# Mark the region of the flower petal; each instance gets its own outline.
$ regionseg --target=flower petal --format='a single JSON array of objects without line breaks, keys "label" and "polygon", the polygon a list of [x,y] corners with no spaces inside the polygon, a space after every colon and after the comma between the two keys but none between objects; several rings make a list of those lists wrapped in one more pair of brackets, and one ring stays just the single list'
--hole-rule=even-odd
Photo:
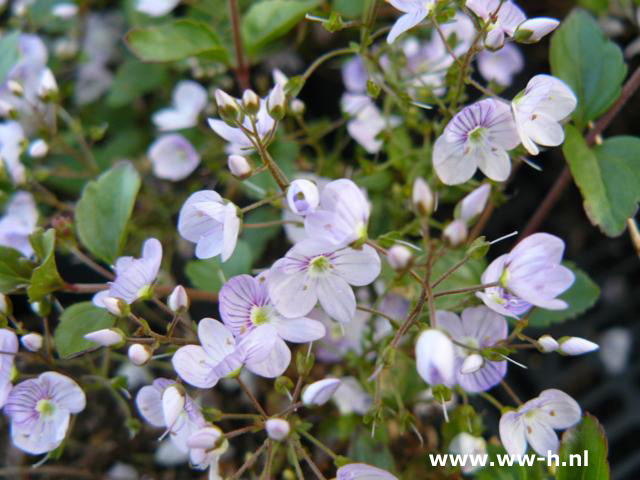
[{"label": "flower petal", "polygon": [[346,248],[335,252],[332,256],[331,262],[335,269],[335,273],[352,285],[357,286],[363,286],[371,284],[380,274],[381,268],[381,262],[378,254],[370,245],[363,245],[361,249]]},{"label": "flower petal", "polygon": [[302,343],[311,342],[322,338],[326,335],[326,330],[323,324],[319,321],[308,318],[294,318],[290,319],[279,317],[274,324],[279,336],[285,340],[296,343]]},{"label": "flower petal", "polygon": [[276,337],[274,346],[268,356],[263,361],[254,361],[247,358],[246,368],[254,374],[267,378],[274,378],[283,374],[289,366],[291,359],[291,353],[288,347],[282,339]]},{"label": "flower petal", "polygon": [[318,279],[317,288],[317,293],[318,299],[322,307],[329,316],[342,323],[349,323],[353,318],[356,311],[356,299],[352,287],[342,278],[336,275],[328,274]]},{"label": "flower petal", "polygon": [[525,454],[527,447],[527,438],[525,434],[525,426],[521,419],[521,415],[516,412],[511,411],[504,414],[502,416],[499,423],[499,432],[501,441],[508,454],[517,456]]},{"label": "flower petal", "polygon": [[291,274],[286,271],[286,258],[276,261],[270,270],[267,279],[267,284],[270,298],[278,312],[284,316],[290,318],[297,318],[302,317],[309,313],[318,301],[318,297],[316,291],[316,282],[307,275],[305,271],[301,271]]}]

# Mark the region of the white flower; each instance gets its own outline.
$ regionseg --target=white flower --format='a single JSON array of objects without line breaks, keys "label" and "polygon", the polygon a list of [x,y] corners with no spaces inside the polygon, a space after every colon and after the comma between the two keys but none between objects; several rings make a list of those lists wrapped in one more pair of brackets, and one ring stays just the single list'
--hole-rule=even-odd
[{"label": "white flower", "polygon": [[293,181],[292,181],[287,190],[286,198],[291,211],[298,215],[304,216],[315,211],[320,202],[320,195],[317,186],[311,181],[304,179],[298,179]]},{"label": "white flower", "polygon": [[465,108],[451,120],[435,143],[433,151],[433,164],[439,178],[447,185],[461,184],[472,178],[478,167],[489,178],[496,181],[506,181],[512,168],[508,152],[520,143],[511,112],[507,104],[499,100],[485,99]]},{"label": "white flower", "polygon": [[0,245],[16,249],[26,257],[31,257],[34,253],[28,237],[35,231],[38,219],[38,213],[33,196],[29,192],[19,191],[13,195],[6,208],[5,214],[0,220]]},{"label": "white flower", "polygon": [[167,14],[173,10],[180,2],[180,0],[136,0],[135,7],[137,11],[144,13],[150,16],[156,17],[163,16]]},{"label": "white flower", "polygon": [[[209,118],[208,123],[215,133],[228,142],[226,152],[232,154],[245,154],[254,151],[255,147],[251,137],[250,139],[241,128],[232,127],[222,120]],[[259,112],[255,115],[255,126],[259,138],[262,142],[269,136],[276,125],[275,121],[268,112],[267,103],[266,99],[261,99]],[[255,134],[251,119],[246,115],[241,125],[246,129],[254,136]]]},{"label": "white flower", "polygon": [[192,243],[196,243],[196,257],[203,259],[210,258],[220,255],[223,262],[227,261],[231,256],[236,246],[241,223],[236,206],[230,202],[225,202],[219,194],[212,190],[203,190],[192,194],[187,200],[180,211],[178,223],[178,230],[181,236]]},{"label": "white flower", "polygon": [[414,27],[424,20],[429,15],[435,4],[435,0],[388,0],[394,7],[404,13],[401,17],[397,19],[387,37],[387,43],[392,44],[398,36]]},{"label": "white flower", "polygon": [[14,354],[18,352],[18,339],[13,331],[6,329],[0,329],[0,351],[7,353],[0,354],[0,409],[4,404],[12,388],[11,380],[14,363]]},{"label": "white flower", "polygon": [[517,46],[510,43],[505,45],[502,49],[495,51],[484,50],[479,53],[477,57],[478,67],[479,72],[486,81],[494,81],[503,86],[511,86],[514,76],[523,70],[524,66],[524,60],[522,54]]},{"label": "white flower", "polygon": [[373,403],[373,398],[363,388],[356,378],[352,377],[344,377],[332,397],[333,402],[337,405],[341,415],[348,415],[352,413],[363,415],[369,411]]},{"label": "white flower", "polygon": [[341,384],[340,380],[336,378],[329,378],[317,381],[304,388],[301,398],[305,406],[320,406],[328,402]]},{"label": "white flower", "polygon": [[580,407],[575,400],[561,390],[549,389],[544,391],[536,398],[530,400],[516,410],[503,414],[500,420],[500,437],[504,447],[510,455],[523,455],[526,451],[528,442],[538,455],[546,455],[550,452],[555,454],[559,446],[558,438],[554,430],[559,430],[571,427],[580,421],[582,413]]},{"label": "white flower", "polygon": [[208,98],[207,91],[199,84],[193,81],[185,80],[178,83],[173,91],[172,106],[161,110],[153,114],[152,121],[160,131],[179,130],[193,127],[197,125],[198,117],[207,104]]},{"label": "white flower", "polygon": [[160,178],[172,181],[179,181],[185,179],[197,168],[200,163],[200,156],[191,143],[183,136],[179,134],[168,134],[160,137],[149,148],[148,155],[152,163],[154,175]]},{"label": "white flower", "polygon": [[441,331],[436,329],[429,329],[422,332],[418,338],[415,349],[416,357],[416,367],[419,374],[425,382],[431,386],[444,385],[451,388],[456,382],[455,361],[455,352],[453,343],[448,336]]},{"label": "white flower", "polygon": [[577,97],[563,81],[548,75],[537,75],[530,80],[525,90],[516,96],[512,102],[512,108],[518,134],[522,143],[530,154],[537,155],[540,151],[538,145],[545,146],[558,146],[564,142],[565,135],[561,122],[567,118],[575,109],[577,105]]}]

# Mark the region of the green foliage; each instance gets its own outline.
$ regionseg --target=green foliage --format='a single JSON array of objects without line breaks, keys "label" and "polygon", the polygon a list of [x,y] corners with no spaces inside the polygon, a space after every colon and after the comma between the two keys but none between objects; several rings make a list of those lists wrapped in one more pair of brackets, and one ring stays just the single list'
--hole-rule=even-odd
[{"label": "green foliage", "polygon": [[627,219],[634,215],[640,201],[640,138],[624,136],[607,139],[602,144],[590,149],[577,129],[567,125],[566,130],[566,139],[563,150],[573,177],[583,196],[585,210],[591,222],[599,227],[605,234],[613,237],[618,236],[624,231]]},{"label": "green foliage", "polygon": [[497,457],[499,455],[503,457],[508,454],[503,448],[488,444],[487,449],[489,455],[488,462],[493,462],[493,466],[490,465],[474,473],[475,480],[545,480],[549,478],[545,472],[544,463],[539,461],[535,461],[533,466],[520,466],[517,462],[512,466],[500,466]]},{"label": "green foliage", "polygon": [[244,44],[249,55],[254,55],[274,41],[288,33],[295,25],[303,19],[306,14],[321,3],[319,0],[263,0],[252,5],[242,20],[241,26]]},{"label": "green foliage", "polygon": [[101,175],[98,179],[87,184],[75,208],[75,219],[78,236],[83,245],[94,255],[108,264],[113,264],[123,249],[126,238],[126,227],[132,212],[140,185],[140,176],[130,163],[126,162],[117,164],[111,169]]},{"label": "green foliage", "polygon": [[579,4],[584,7],[593,11],[596,13],[600,14],[604,13],[608,10],[609,6],[609,0],[579,0]]},{"label": "green foliage", "polygon": [[600,292],[598,285],[593,282],[586,273],[579,269],[573,264],[569,262],[564,262],[564,265],[572,270],[575,275],[575,282],[570,289],[560,296],[559,298],[567,302],[569,307],[563,310],[555,310],[535,309],[529,318],[529,326],[539,328],[566,321],[575,318],[586,311],[594,305],[599,298]]},{"label": "green foliage", "polygon": [[206,23],[185,19],[181,19],[159,25],[144,27],[137,27],[133,29],[126,35],[125,39],[131,51],[143,61],[148,62],[169,62],[183,60],[192,56],[204,56],[209,59],[218,61],[227,64],[229,60],[228,53],[213,30]]},{"label": "green foliage", "polygon": [[30,302],[35,302],[39,301],[47,294],[57,290],[63,286],[64,282],[58,272],[55,259],[55,230],[50,229],[45,232],[40,229],[30,236],[30,241],[34,251],[40,263],[33,271],[31,277],[29,286],[27,290]]},{"label": "green foliage", "polygon": [[212,292],[218,292],[226,280],[236,275],[251,273],[252,253],[248,244],[240,239],[233,254],[226,262],[222,263],[219,257],[203,260],[192,260],[188,262],[185,269],[185,273],[190,280],[193,286],[201,290]]},{"label": "green foliage", "polygon": [[[270,240],[278,236],[282,229],[280,225],[273,225],[275,226],[256,229],[246,229],[243,231],[242,238],[249,246],[252,256],[256,260],[261,258],[266,250],[267,244]],[[250,224],[273,222],[281,219],[281,211],[271,208],[259,208],[248,213],[244,218],[244,222]]]},{"label": "green foliage", "polygon": [[18,60],[20,52],[19,49],[19,38],[20,32],[15,31],[10,33],[5,33],[0,40],[0,52],[3,52],[0,56],[0,84],[4,83],[7,76],[12,68]]},{"label": "green foliage", "polygon": [[[433,292],[436,293],[449,290],[460,289],[476,286],[481,284],[480,278],[486,267],[486,261],[483,259],[469,259],[464,265],[459,268],[438,286]],[[463,259],[465,253],[462,251],[454,250],[447,253],[434,264],[432,271],[432,281],[436,280],[450,268]],[[469,294],[455,294],[442,297],[436,299],[436,307],[439,309],[460,311],[460,302],[469,297]]]},{"label": "green foliage", "polygon": [[90,302],[79,302],[65,309],[60,318],[60,321],[55,331],[55,344],[58,354],[63,358],[68,358],[89,349],[95,348],[96,344],[83,338],[85,334],[98,330],[112,327],[116,319],[104,309],[96,307]]},{"label": "green foliage", "polygon": [[598,118],[618,99],[627,70],[621,49],[614,43],[606,38],[595,20],[586,11],[574,10],[552,37],[550,58],[553,75],[565,81],[578,96],[578,104],[573,117],[580,131],[584,129],[588,122]]},{"label": "green foliage", "polygon": [[376,428],[376,435],[372,438],[371,432],[367,429],[357,429],[356,433],[351,439],[347,456],[353,460],[375,466],[391,472],[395,472],[395,461],[387,445],[388,441],[386,434],[382,428]]},{"label": "green foliage", "polygon": [[[608,445],[604,430],[595,417],[586,414],[579,425],[566,432],[563,436],[559,454],[560,462],[556,472],[556,480],[608,480],[610,476],[610,470],[607,458],[608,454]],[[575,458],[580,457],[584,463],[584,453],[588,451],[588,465],[576,466]],[[571,455],[576,455],[573,462],[573,466],[569,466]]]},{"label": "green foliage", "polygon": [[363,11],[365,4],[365,0],[333,0],[333,7],[337,12],[346,17],[351,18],[358,18],[362,16]]},{"label": "green foliage", "polygon": [[107,98],[107,105],[114,107],[121,107],[130,103],[142,95],[165,84],[167,80],[167,74],[166,70],[163,66],[154,64],[145,64],[135,59],[129,58],[119,67]]},{"label": "green foliage", "polygon": [[11,247],[0,246],[0,293],[9,293],[23,287],[25,287],[29,284],[33,265],[19,252]]}]

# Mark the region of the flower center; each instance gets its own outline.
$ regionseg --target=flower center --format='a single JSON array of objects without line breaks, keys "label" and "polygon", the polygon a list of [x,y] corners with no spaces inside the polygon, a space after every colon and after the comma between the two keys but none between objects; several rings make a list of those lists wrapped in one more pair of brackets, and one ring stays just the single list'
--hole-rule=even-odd
[{"label": "flower center", "polygon": [[52,416],[55,410],[55,405],[47,398],[39,400],[36,406],[36,411],[42,416]]},{"label": "flower center", "polygon": [[484,141],[486,134],[487,129],[479,126],[472,130],[468,135],[468,139],[471,143],[476,145],[479,144]]},{"label": "flower center", "polygon": [[332,268],[331,263],[327,257],[321,255],[312,259],[309,263],[309,272],[314,275],[320,275],[325,273]]},{"label": "flower center", "polygon": [[468,349],[460,346],[456,346],[458,352],[461,357],[465,358],[477,352],[480,346],[478,340],[473,337],[461,337],[458,341],[463,344],[470,348]]},{"label": "flower center", "polygon": [[500,285],[504,287],[505,288],[507,288],[507,283],[509,278],[509,274],[508,269],[505,268],[503,271],[499,280]]},{"label": "flower center", "polygon": [[250,317],[252,324],[257,326],[265,324],[270,321],[270,312],[268,307],[262,306],[253,306],[250,313]]}]

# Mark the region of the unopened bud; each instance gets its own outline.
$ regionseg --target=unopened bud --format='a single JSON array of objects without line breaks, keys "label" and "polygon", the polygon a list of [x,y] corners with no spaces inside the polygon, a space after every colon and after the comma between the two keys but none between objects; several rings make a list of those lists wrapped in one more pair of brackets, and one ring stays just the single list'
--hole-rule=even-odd
[{"label": "unopened bud", "polygon": [[394,270],[399,271],[405,270],[409,265],[411,261],[412,257],[412,253],[408,248],[403,245],[394,245],[388,250],[387,257],[389,264]]},{"label": "unopened bud", "polygon": [[419,177],[414,181],[412,193],[412,204],[419,214],[427,216],[431,215],[436,208],[436,201],[433,193],[426,181],[423,178]]},{"label": "unopened bud", "polygon": [[558,352],[565,355],[576,356],[592,352],[599,349],[599,345],[583,338],[577,337],[564,337],[558,340],[559,346]]},{"label": "unopened bud", "polygon": [[0,117],[4,118],[13,119],[16,117],[17,113],[16,109],[9,103],[7,101],[0,99]]},{"label": "unopened bud", "polygon": [[20,341],[24,348],[32,352],[37,352],[42,348],[43,344],[43,338],[41,334],[35,333],[30,333],[21,337]]},{"label": "unopened bud", "polygon": [[285,439],[289,435],[290,429],[290,425],[286,420],[279,418],[271,418],[265,422],[265,426],[268,436],[272,439],[277,441],[281,441]]},{"label": "unopened bud", "polygon": [[286,97],[283,88],[281,84],[276,84],[271,91],[267,99],[267,106],[269,115],[275,120],[278,121],[285,117],[286,110]]},{"label": "unopened bud", "polygon": [[476,372],[481,369],[484,364],[484,360],[482,356],[476,353],[473,353],[465,358],[461,366],[460,371],[463,374],[471,374]]},{"label": "unopened bud", "polygon": [[218,88],[215,92],[215,98],[220,116],[224,121],[234,126],[236,121],[240,118],[241,113],[238,105],[235,99],[222,90]]},{"label": "unopened bud", "polygon": [[171,385],[165,389],[162,395],[162,407],[165,424],[169,429],[173,426],[184,409],[186,401],[186,396],[182,388],[177,385]]},{"label": "unopened bud", "polygon": [[545,334],[540,337],[537,341],[540,348],[543,353],[548,353],[556,351],[559,347],[558,343],[551,335]]},{"label": "unopened bud", "polygon": [[66,3],[61,3],[57,4],[52,8],[51,12],[53,16],[63,19],[69,19],[74,17],[78,12],[78,6],[73,3],[69,2],[64,2]]},{"label": "unopened bud", "polygon": [[311,181],[304,179],[299,179],[292,181],[287,190],[287,202],[290,209],[295,213],[303,216],[314,212],[318,206],[320,201],[320,196],[317,186]]},{"label": "unopened bud", "polygon": [[560,23],[558,20],[551,18],[540,17],[526,20],[518,26],[513,36],[515,41],[521,43],[535,43],[539,41],[544,37],[556,29]]},{"label": "unopened bud", "polygon": [[39,98],[45,101],[49,101],[54,99],[58,92],[58,86],[55,78],[51,70],[47,68],[42,73],[40,78],[40,82],[37,90],[37,94]]},{"label": "unopened bud", "polygon": [[326,403],[331,398],[342,382],[336,378],[328,378],[313,383],[307,386],[303,392],[302,399],[305,406],[320,406]]},{"label": "unopened bud", "polygon": [[167,300],[167,305],[172,312],[176,314],[188,310],[190,304],[190,300],[184,287],[180,285],[177,285],[168,297]]},{"label": "unopened bud", "polygon": [[468,236],[468,230],[465,222],[461,220],[454,220],[444,229],[443,234],[444,237],[451,246],[455,247],[463,244],[466,240]]},{"label": "unopened bud", "polygon": [[104,347],[114,346],[118,346],[124,343],[125,338],[121,330],[116,328],[112,328],[108,329],[103,329],[88,333],[84,335],[84,338],[89,341],[95,343]]},{"label": "unopened bud", "polygon": [[188,448],[193,449],[200,449],[208,451],[215,449],[218,442],[222,436],[222,432],[216,427],[207,427],[196,431],[189,436],[186,443]]},{"label": "unopened bud", "polygon": [[123,300],[119,298],[113,297],[106,297],[102,299],[102,303],[109,313],[115,316],[120,317],[128,316],[130,312],[130,308],[128,304]]},{"label": "unopened bud", "polygon": [[228,158],[228,167],[233,176],[242,179],[248,178],[252,174],[252,169],[248,161],[244,156],[236,155],[230,155]]},{"label": "unopened bud", "polygon": [[140,344],[132,344],[128,350],[128,355],[129,359],[134,365],[141,366],[147,363],[151,357],[152,352],[150,348],[144,345]]},{"label": "unopened bud", "polygon": [[295,115],[303,115],[306,109],[306,107],[305,103],[301,100],[296,98],[292,100],[290,104],[291,112]]},{"label": "unopened bud", "polygon": [[426,382],[433,387],[440,385],[450,387],[455,384],[455,350],[453,342],[446,334],[439,330],[431,328],[424,331],[419,335],[415,348],[416,356],[416,366],[418,373],[422,378]]},{"label": "unopened bud", "polygon": [[14,80],[9,80],[7,83],[9,90],[12,94],[16,96],[21,97],[24,95],[24,89],[20,83]]},{"label": "unopened bud", "polygon": [[42,139],[38,139],[33,141],[30,146],[28,151],[30,156],[34,158],[41,158],[47,155],[49,148],[47,142]]},{"label": "unopened bud", "polygon": [[255,115],[259,111],[260,107],[260,99],[256,93],[252,89],[248,89],[244,91],[242,99],[244,108],[246,113],[250,115]]}]

